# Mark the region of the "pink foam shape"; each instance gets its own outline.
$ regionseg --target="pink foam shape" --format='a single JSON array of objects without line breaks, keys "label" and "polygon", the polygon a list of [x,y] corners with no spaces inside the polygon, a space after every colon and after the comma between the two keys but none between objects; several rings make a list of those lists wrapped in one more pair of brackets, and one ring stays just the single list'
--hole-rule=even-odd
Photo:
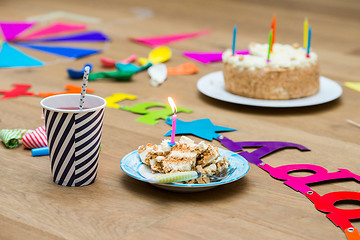
[{"label": "pink foam shape", "polygon": [[155,37],[143,38],[131,38],[131,40],[137,42],[141,43],[154,47],[166,45],[172,42],[178,41],[194,37],[210,34],[209,33],[212,31],[208,30],[202,30],[204,31],[200,31],[191,33],[181,34],[167,35]]},{"label": "pink foam shape", "polygon": [[36,23],[32,22],[0,22],[0,25],[2,32],[5,41],[10,41],[14,39],[21,33],[30,27],[31,27]]},{"label": "pink foam shape", "polygon": [[66,33],[80,30],[84,30],[88,27],[87,26],[86,24],[72,24],[61,22],[56,22],[56,23],[41,29],[37,31],[27,35],[19,37],[19,40],[27,40],[34,39],[46,36],[53,35],[61,33]]}]

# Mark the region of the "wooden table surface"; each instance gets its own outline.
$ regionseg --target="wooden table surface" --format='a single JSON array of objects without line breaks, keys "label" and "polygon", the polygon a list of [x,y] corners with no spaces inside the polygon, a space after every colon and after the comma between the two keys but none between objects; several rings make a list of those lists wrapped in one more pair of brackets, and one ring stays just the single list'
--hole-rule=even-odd
[{"label": "wooden table surface", "polygon": [[[179,193],[162,190],[129,177],[120,168],[120,160],[128,153],[147,143],[159,143],[170,128],[162,119],[157,125],[149,125],[134,121],[139,115],[113,108],[106,107],[97,180],[94,184],[84,187],[63,187],[52,182],[49,157],[32,157],[30,152],[21,146],[15,149],[9,149],[0,144],[0,239],[289,239],[346,239],[345,234],[338,228],[303,195],[286,186],[255,165],[250,164],[250,170],[245,177],[235,182],[207,191],[195,193]],[[1,21],[20,21],[57,11],[63,11],[91,17],[90,29],[103,31],[112,38],[110,44],[78,44],[105,48],[103,53],[72,61],[29,50],[22,50],[45,61],[47,66],[36,68],[9,68],[0,70],[0,89],[10,89],[13,83],[28,83],[32,85],[30,91],[62,91],[66,84],[81,84],[68,78],[66,68],[81,69],[85,63],[90,62],[98,72],[102,70],[99,55],[120,60],[134,53],[145,58],[152,48],[129,41],[127,37],[142,37],[192,32],[208,29],[213,30],[211,34],[170,44],[173,56],[166,66],[174,66],[191,61],[181,55],[181,51],[222,51],[231,47],[233,25],[237,24],[237,49],[246,49],[251,41],[266,43],[273,14],[277,15],[277,43],[302,43],[303,20],[307,16],[312,27],[312,49],[320,55],[321,75],[337,81],[341,86],[348,81],[359,81],[360,71],[360,2],[356,0],[340,1],[333,0],[307,1],[268,1],[264,0],[226,1],[187,0],[177,1],[121,1],[117,0],[91,1],[55,1],[35,0],[27,1],[14,0],[0,2]],[[186,76],[169,76],[165,83],[159,87],[150,87],[147,71],[136,74],[131,82],[123,83],[108,79],[90,82],[88,87],[95,89],[95,94],[105,98],[117,92],[139,96],[136,100],[121,102],[130,106],[143,102],[162,102],[167,104],[167,97],[172,95],[178,106],[191,109],[194,113],[178,113],[180,120],[189,121],[209,117],[214,124],[237,129],[223,135],[235,141],[280,141],[297,143],[305,146],[312,151],[283,150],[262,159],[273,167],[289,164],[312,164],[324,167],[330,172],[345,168],[359,175],[360,128],[347,123],[347,118],[360,123],[359,107],[360,93],[344,86],[343,93],[340,99],[322,105],[297,108],[267,108],[246,106],[219,101],[202,95],[196,87],[197,79],[209,73],[221,70],[222,63],[204,65],[194,61],[200,70],[197,74]],[[43,124],[41,117],[40,97],[23,96],[12,99],[0,99],[0,129],[11,128],[35,129]],[[359,183],[352,181],[337,182],[310,186],[321,195],[336,191],[359,191]],[[343,208],[358,209],[360,204],[343,204]],[[60,18],[56,20],[75,22],[71,19]],[[55,20],[39,24],[40,28]],[[359,222],[352,223],[359,230]],[[214,140],[213,144],[220,147],[220,143]],[[197,143],[201,139],[192,137]]]}]

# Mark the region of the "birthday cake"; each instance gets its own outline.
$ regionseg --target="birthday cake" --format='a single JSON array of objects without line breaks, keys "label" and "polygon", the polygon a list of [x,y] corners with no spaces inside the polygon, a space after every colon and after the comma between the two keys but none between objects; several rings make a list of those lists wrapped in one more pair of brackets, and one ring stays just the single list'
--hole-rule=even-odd
[{"label": "birthday cake", "polygon": [[[226,170],[229,166],[229,162],[225,156],[221,158],[218,149],[218,148],[202,141],[196,145],[189,137],[182,136],[178,142],[176,142],[174,146],[170,147],[169,140],[163,140],[160,145],[156,145],[150,144],[139,146],[138,151],[141,161],[152,169],[153,173],[169,173],[189,171],[197,171],[211,175],[217,175]],[[186,181],[187,184],[205,183],[210,183],[209,177],[205,175],[201,175],[199,178]]]},{"label": "birthday cake", "polygon": [[274,100],[282,100],[300,98],[310,96],[316,94],[319,89],[319,71],[318,58],[316,53],[312,52],[307,57],[306,50],[296,45],[284,45],[276,43],[273,46],[273,50],[267,62],[268,48],[268,44],[251,43],[249,47],[250,55],[232,55],[231,49],[223,52],[223,71],[226,91],[245,97],[252,98]]}]

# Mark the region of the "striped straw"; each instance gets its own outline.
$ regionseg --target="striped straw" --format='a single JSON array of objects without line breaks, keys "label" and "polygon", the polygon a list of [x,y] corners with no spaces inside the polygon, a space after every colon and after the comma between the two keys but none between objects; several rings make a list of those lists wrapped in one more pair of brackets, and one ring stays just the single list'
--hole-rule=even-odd
[{"label": "striped straw", "polygon": [[193,179],[200,177],[201,174],[196,171],[185,171],[187,172],[182,172],[170,173],[161,175],[148,179],[150,183],[154,183],[158,184],[163,183],[178,182],[185,181]]},{"label": "striped straw", "polygon": [[84,105],[84,101],[86,93],[88,79],[89,77],[90,67],[88,66],[86,66],[84,70],[83,80],[82,85],[81,97],[80,98],[79,110],[83,110]]}]

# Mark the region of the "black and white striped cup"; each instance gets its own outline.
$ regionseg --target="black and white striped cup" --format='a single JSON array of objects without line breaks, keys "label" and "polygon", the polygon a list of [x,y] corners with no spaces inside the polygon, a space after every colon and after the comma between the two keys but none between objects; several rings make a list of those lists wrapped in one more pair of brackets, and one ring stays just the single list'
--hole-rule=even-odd
[{"label": "black and white striped cup", "polygon": [[100,97],[92,95],[86,95],[85,102],[83,110],[78,110],[80,98],[80,94],[62,94],[48,97],[43,99],[40,104],[43,108],[45,119],[45,126],[49,149],[51,164],[51,170],[54,182],[60,185],[67,186],[84,186],[92,183],[96,180],[100,149],[100,145],[103,121],[104,111],[106,104],[106,100]]}]

